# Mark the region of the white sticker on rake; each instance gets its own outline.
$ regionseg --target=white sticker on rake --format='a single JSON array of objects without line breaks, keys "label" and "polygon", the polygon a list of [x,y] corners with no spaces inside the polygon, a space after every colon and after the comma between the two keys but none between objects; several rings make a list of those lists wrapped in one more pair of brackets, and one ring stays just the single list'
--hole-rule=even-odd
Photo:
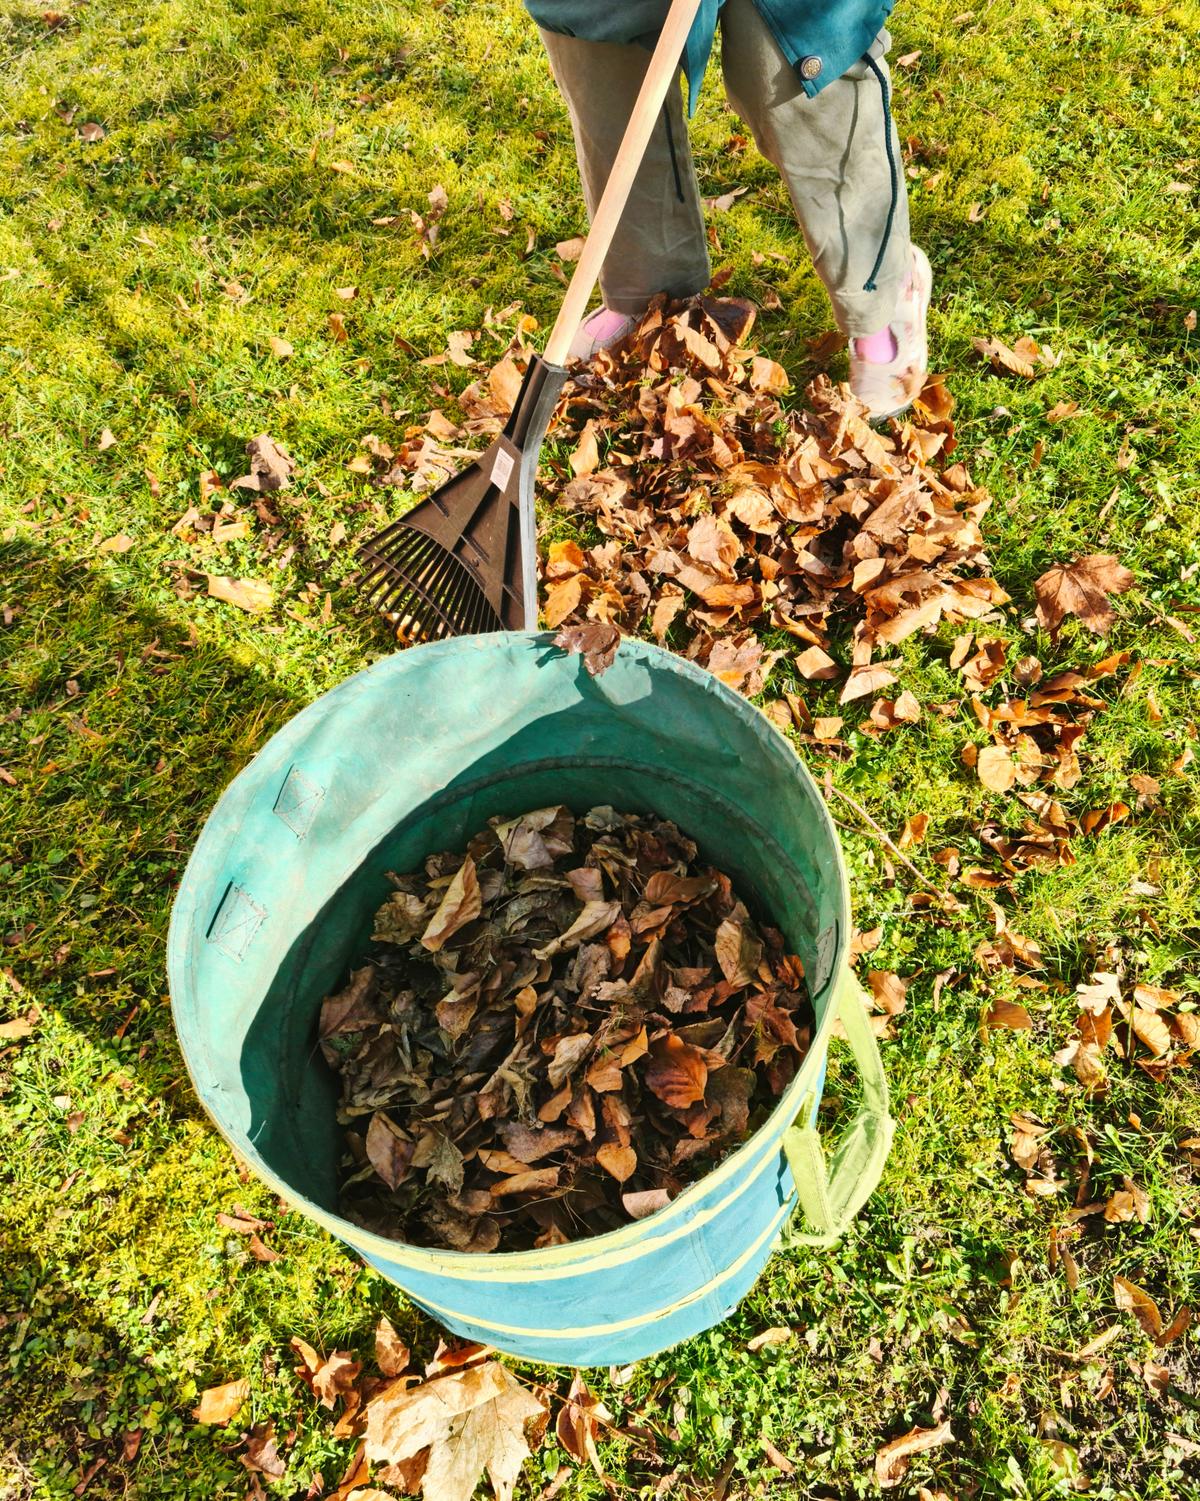
[{"label": "white sticker on rake", "polygon": [[501,489],[505,488],[511,475],[514,465],[514,459],[507,451],[501,450],[496,457],[491,474],[490,483]]}]

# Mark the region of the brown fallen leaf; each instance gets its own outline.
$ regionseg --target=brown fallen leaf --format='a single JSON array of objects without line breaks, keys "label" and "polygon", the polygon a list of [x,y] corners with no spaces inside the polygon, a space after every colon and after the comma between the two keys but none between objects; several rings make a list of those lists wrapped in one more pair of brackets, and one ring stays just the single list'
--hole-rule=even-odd
[{"label": "brown fallen leaf", "polygon": [[798,672],[808,680],[826,680],[836,677],[840,670],[835,660],[819,646],[813,645],[796,655],[795,664]]},{"label": "brown fallen leaf", "polygon": [[979,751],[976,767],[978,778],[989,790],[1001,793],[1009,791],[1015,785],[1017,778],[1017,769],[1011,754],[1004,746],[990,745]]},{"label": "brown fallen leaf", "polygon": [[281,360],[289,358],[294,354],[294,347],[287,339],[277,336],[271,336],[268,340],[268,345],[274,358]]},{"label": "brown fallen leaf", "polygon": [[948,1419],[932,1429],[914,1429],[880,1447],[875,1456],[875,1475],[877,1483],[883,1488],[889,1488],[900,1483],[910,1466],[912,1456],[955,1440]]},{"label": "brown fallen leaf", "polygon": [[577,1463],[588,1462],[603,1483],[608,1484],[596,1447],[596,1440],[601,1424],[612,1424],[612,1413],[589,1389],[580,1375],[576,1374],[572,1380],[568,1395],[556,1419],[555,1431],[560,1444]]},{"label": "brown fallen leaf", "polygon": [[1145,1290],[1127,1278],[1116,1276],[1113,1283],[1115,1303],[1119,1311],[1132,1313],[1143,1331],[1152,1339],[1156,1339],[1163,1333],[1163,1320],[1157,1304]]},{"label": "brown fallen leaf", "polygon": [[907,981],[894,972],[872,969],[868,973],[867,979],[873,1002],[877,1008],[890,1016],[902,1014],[906,1008]]},{"label": "brown fallen leaf", "polygon": [[1185,1306],[1180,1308],[1168,1326],[1155,1337],[1156,1344],[1161,1348],[1171,1343],[1187,1331],[1192,1323],[1192,1314],[1189,1307]]},{"label": "brown fallen leaf", "polygon": [[620,632],[616,627],[600,622],[590,622],[585,625],[566,626],[558,632],[554,639],[554,644],[567,652],[581,654],[588,674],[593,677],[601,676],[613,663],[620,641]]},{"label": "brown fallen leaf", "polygon": [[578,260],[583,250],[585,242],[584,237],[577,236],[557,243],[555,248],[557,256],[564,262],[571,263]]},{"label": "brown fallen leaf", "polygon": [[127,552],[134,546],[134,539],[127,534],[119,533],[102,541],[97,548],[97,552],[103,554],[107,553],[120,554]]},{"label": "brown fallen leaf", "polygon": [[254,1259],[262,1263],[271,1263],[282,1259],[281,1254],[268,1246],[256,1232],[251,1232],[247,1242],[247,1248]]},{"label": "brown fallen leaf", "polygon": [[1032,1021],[1026,1008],[1022,1005],[1001,999],[995,999],[984,1016],[985,1025],[991,1028],[1019,1030],[1027,1030],[1032,1028]]},{"label": "brown fallen leaf", "polygon": [[1104,1220],[1109,1223],[1124,1223],[1135,1219],[1142,1224],[1150,1223],[1151,1209],[1149,1198],[1146,1192],[1127,1175],[1124,1178],[1125,1188],[1112,1193],[1104,1207]]},{"label": "brown fallen leaf", "polygon": [[903,850],[910,848],[924,840],[930,821],[930,816],[925,813],[920,813],[907,818],[897,841],[898,847]]},{"label": "brown fallen leaf", "polygon": [[795,1464],[775,1446],[773,1442],[765,1436],[760,1436],[760,1441],[764,1454],[773,1466],[786,1476],[791,1476],[795,1474],[796,1468]]},{"label": "brown fallen leaf", "polygon": [[410,1364],[410,1349],[401,1339],[391,1322],[385,1316],[380,1318],[375,1330],[374,1339],[374,1347],[376,1364],[384,1376],[393,1378],[401,1375]]},{"label": "brown fallen leaf", "polygon": [[267,434],[261,434],[247,442],[246,453],[250,460],[250,474],[230,482],[229,489],[241,488],[260,493],[272,492],[289,488],[296,465],[286,450]]},{"label": "brown fallen leaf", "polygon": [[1116,617],[1108,596],[1129,590],[1135,582],[1135,575],[1110,555],[1085,555],[1066,565],[1056,565],[1045,572],[1035,582],[1037,620],[1044,629],[1055,633],[1066,615],[1074,615],[1090,630],[1098,634],[1107,634]]},{"label": "brown fallen leaf", "polygon": [[421,937],[420,941],[423,947],[434,952],[439,951],[447,940],[461,928],[478,917],[482,910],[482,897],[473,859],[467,856],[449,884],[437,909]]},{"label": "brown fallen leaf", "polygon": [[972,338],[972,344],[977,353],[992,364],[993,369],[1000,373],[1006,372],[1018,375],[1026,379],[1032,379],[1037,375],[1039,366],[1044,369],[1052,368],[1058,361],[1031,338],[1023,335],[1011,348],[997,338]]},{"label": "brown fallen leaf", "polygon": [[378,1110],[372,1117],[365,1139],[365,1150],[371,1165],[390,1189],[396,1189],[407,1176],[416,1146],[384,1112]]},{"label": "brown fallen leaf", "polygon": [[206,574],[207,596],[233,605],[249,613],[264,613],[272,608],[274,601],[274,592],[268,581],[249,579],[237,580],[225,575]]},{"label": "brown fallen leaf", "polygon": [[621,1194],[622,1203],[632,1219],[637,1220],[645,1218],[667,1206],[670,1201],[670,1193],[664,1189],[652,1189]]},{"label": "brown fallen leaf", "polygon": [[776,362],[761,356],[756,356],[752,359],[749,379],[752,390],[777,394],[783,393],[789,388],[790,380],[784,368]]},{"label": "brown fallen leaf", "polygon": [[631,1147],[607,1142],[596,1150],[596,1159],[600,1166],[619,1182],[623,1183],[636,1171],[638,1164],[637,1152]]},{"label": "brown fallen leaf", "polygon": [[246,1377],[207,1389],[201,1395],[197,1407],[193,1409],[192,1416],[196,1421],[207,1425],[224,1426],[238,1413],[250,1395],[250,1382]]},{"label": "brown fallen leaf", "polygon": [[653,1043],[650,1050],[651,1060],[644,1075],[646,1087],[666,1104],[682,1110],[704,1098],[708,1072],[703,1053],[671,1032]]},{"label": "brown fallen leaf", "polygon": [[709,212],[728,212],[738,198],[749,191],[748,186],[739,186],[720,195],[703,199],[704,208]]},{"label": "brown fallen leaf", "polygon": [[1157,1058],[1168,1052],[1171,1046],[1171,1033],[1169,1025],[1158,1012],[1135,1006],[1130,1019],[1131,1028],[1138,1039]]},{"label": "brown fallen leaf", "polygon": [[839,699],[839,703],[846,703],[874,693],[896,681],[896,674],[881,663],[854,667],[848,677]]},{"label": "brown fallen leaf", "polygon": [[784,1325],[770,1328],[751,1338],[747,1343],[747,1350],[754,1353],[766,1347],[786,1343],[795,1338],[795,1331],[791,1328]]},{"label": "brown fallen leaf", "polygon": [[253,1426],[247,1435],[244,1452],[238,1456],[247,1470],[258,1472],[276,1479],[282,1478],[286,1471],[286,1465],[278,1452],[273,1421]]}]

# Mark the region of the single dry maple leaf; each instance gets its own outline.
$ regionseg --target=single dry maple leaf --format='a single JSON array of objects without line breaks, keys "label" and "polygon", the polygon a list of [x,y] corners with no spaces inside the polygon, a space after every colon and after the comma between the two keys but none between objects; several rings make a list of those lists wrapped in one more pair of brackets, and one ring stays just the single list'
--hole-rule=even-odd
[{"label": "single dry maple leaf", "polygon": [[450,1372],[414,1387],[398,1379],[368,1402],[365,1457],[373,1464],[398,1465],[429,1449],[421,1484],[425,1501],[469,1501],[485,1471],[498,1501],[509,1501],[522,1464],[542,1440],[548,1420],[547,1409],[515,1376],[495,1360]]},{"label": "single dry maple leaf", "polygon": [[1053,566],[1039,577],[1034,585],[1037,601],[1036,618],[1044,629],[1055,633],[1066,615],[1076,615],[1090,631],[1106,635],[1116,618],[1108,596],[1129,590],[1135,582],[1134,574],[1112,555],[1084,555],[1069,564]]}]

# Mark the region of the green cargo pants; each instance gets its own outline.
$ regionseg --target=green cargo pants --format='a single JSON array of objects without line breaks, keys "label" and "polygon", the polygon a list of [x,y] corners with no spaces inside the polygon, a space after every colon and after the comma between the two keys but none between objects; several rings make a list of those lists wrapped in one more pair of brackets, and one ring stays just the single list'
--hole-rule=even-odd
[{"label": "green cargo pants", "polygon": [[[872,292],[863,290],[884,237],[891,195],[882,92],[879,81],[862,61],[810,99],[751,0],[726,0],[721,11],[721,55],[726,93],[733,108],[750,126],[760,151],[778,168],[788,189],[816,269],[829,294],[839,328],[851,338],[876,333],[892,321],[897,295],[909,271],[909,228],[902,160],[894,127],[887,121],[899,174],[899,195],[890,240]],[[605,307],[627,314],[637,314],[657,290],[683,297],[704,289],[711,277],[703,215],[679,89],[670,91],[664,122],[655,130],[600,278]],[[651,54],[641,46],[593,42],[541,30],[553,73],[569,109],[588,214],[595,211]],[[870,49],[886,79],[890,35],[884,30]]]}]

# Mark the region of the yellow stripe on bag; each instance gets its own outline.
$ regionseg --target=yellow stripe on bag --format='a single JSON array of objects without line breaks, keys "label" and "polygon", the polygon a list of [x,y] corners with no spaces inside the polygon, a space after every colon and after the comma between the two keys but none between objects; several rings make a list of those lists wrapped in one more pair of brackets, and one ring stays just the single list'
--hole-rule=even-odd
[{"label": "yellow stripe on bag", "polygon": [[599,1325],[557,1329],[535,1329],[526,1325],[514,1326],[459,1312],[421,1297],[413,1298],[423,1307],[433,1312],[495,1333],[551,1339],[580,1339],[630,1330],[668,1317],[705,1297],[734,1276],[771,1240],[777,1235],[790,1210],[790,1204],[786,1204],[757,1238],[726,1270],[706,1284],[669,1306],[635,1317]]}]

